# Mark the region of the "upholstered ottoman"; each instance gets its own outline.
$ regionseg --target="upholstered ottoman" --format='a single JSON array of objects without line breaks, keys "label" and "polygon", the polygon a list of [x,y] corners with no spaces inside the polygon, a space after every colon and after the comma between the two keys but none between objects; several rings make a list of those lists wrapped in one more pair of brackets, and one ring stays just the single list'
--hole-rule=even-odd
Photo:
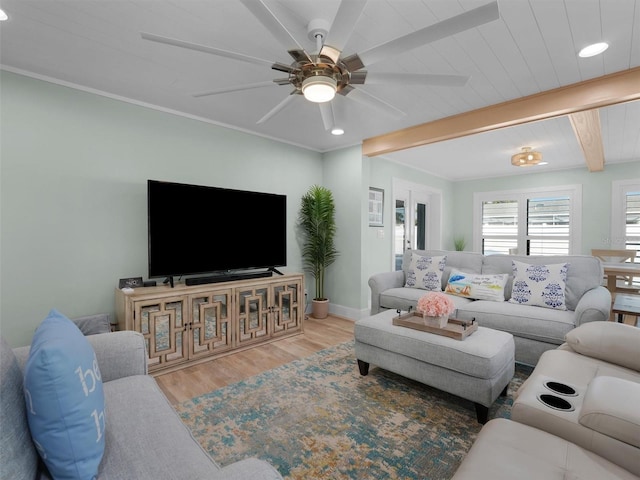
[{"label": "upholstered ottoman", "polygon": [[515,366],[513,336],[508,333],[481,327],[463,341],[392,324],[392,318],[398,314],[392,310],[388,310],[357,321],[355,325],[355,352],[361,375],[367,375],[371,364],[474,402],[478,422],[486,423],[488,415],[488,409],[500,394],[506,395],[508,385],[514,374]]}]

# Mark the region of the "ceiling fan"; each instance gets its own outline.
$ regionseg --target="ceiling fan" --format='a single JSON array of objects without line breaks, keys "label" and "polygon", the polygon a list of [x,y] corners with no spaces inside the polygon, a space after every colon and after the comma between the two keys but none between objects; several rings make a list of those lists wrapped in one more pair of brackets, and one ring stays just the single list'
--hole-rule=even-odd
[{"label": "ceiling fan", "polygon": [[283,109],[299,95],[318,104],[325,129],[330,131],[334,125],[334,116],[330,101],[337,94],[383,110],[393,115],[405,115],[402,111],[362,89],[357,89],[354,85],[375,84],[465,86],[469,76],[405,73],[368,73],[365,68],[382,60],[498,19],[499,13],[497,1],[476,8],[384,43],[359,53],[343,56],[343,50],[366,5],[368,0],[342,0],[332,24],[320,19],[312,20],[307,27],[308,37],[316,41],[317,53],[308,53],[263,0],[239,0],[287,50],[294,61],[290,64],[270,61],[239,53],[145,32],[140,33],[143,39],[269,67],[288,76],[270,81],[239,85],[193,94],[197,97],[258,88],[274,85],[293,86],[291,93],[256,123],[264,123]]}]

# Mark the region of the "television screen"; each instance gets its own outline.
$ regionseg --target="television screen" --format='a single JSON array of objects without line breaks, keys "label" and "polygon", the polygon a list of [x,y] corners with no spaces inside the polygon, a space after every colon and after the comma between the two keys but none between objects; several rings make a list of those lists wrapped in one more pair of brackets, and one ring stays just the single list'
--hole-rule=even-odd
[{"label": "television screen", "polygon": [[149,277],[174,276],[282,266],[286,265],[286,196],[282,195],[148,180],[148,231]]}]

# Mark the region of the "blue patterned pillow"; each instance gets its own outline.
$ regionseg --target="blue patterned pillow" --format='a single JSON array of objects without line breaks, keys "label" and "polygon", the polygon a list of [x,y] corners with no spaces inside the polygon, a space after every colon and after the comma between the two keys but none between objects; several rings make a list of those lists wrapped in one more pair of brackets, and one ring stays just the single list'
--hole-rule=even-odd
[{"label": "blue patterned pillow", "polygon": [[441,281],[446,261],[447,256],[422,256],[412,252],[412,259],[407,273],[407,277],[405,287],[416,288],[431,291],[442,291],[442,286]]},{"label": "blue patterned pillow", "polygon": [[509,302],[525,305],[529,305],[561,310],[567,310],[565,302],[565,288],[568,268],[569,264],[533,265],[515,261],[512,261],[512,265],[514,278],[511,297]]},{"label": "blue patterned pillow", "polygon": [[53,478],[69,480],[87,480],[97,478],[98,468],[105,449],[104,430],[105,426],[103,385],[94,350],[74,323],[53,309],[35,332],[24,373],[24,389],[29,426],[36,447]]}]

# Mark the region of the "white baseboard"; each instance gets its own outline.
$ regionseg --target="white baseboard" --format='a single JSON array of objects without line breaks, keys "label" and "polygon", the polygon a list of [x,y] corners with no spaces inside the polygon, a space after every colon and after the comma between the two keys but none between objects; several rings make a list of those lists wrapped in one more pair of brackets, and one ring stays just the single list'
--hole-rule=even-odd
[{"label": "white baseboard", "polygon": [[331,303],[329,307],[329,311],[331,314],[351,320],[356,321],[362,318],[369,316],[369,309],[357,309],[340,305],[333,304]]}]

